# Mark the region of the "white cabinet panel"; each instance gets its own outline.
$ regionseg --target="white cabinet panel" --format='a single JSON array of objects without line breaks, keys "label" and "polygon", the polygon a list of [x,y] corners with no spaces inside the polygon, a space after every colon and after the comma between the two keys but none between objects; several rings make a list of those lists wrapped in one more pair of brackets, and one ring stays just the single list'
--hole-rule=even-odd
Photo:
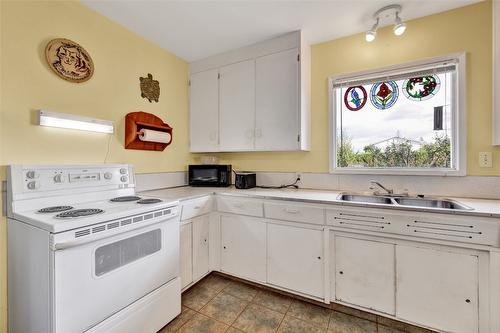
[{"label": "white cabinet panel", "polygon": [[193,249],[193,280],[196,281],[209,272],[209,236],[210,224],[209,215],[204,215],[206,216],[197,217],[192,220],[192,227]]},{"label": "white cabinet panel", "polygon": [[219,115],[218,74],[218,70],[215,69],[193,74],[190,77],[190,151],[195,152],[209,152],[218,150]]},{"label": "white cabinet panel", "polygon": [[204,197],[190,200],[182,204],[182,209],[181,220],[185,220],[190,219],[194,217],[210,213],[213,209],[213,199],[211,195]]},{"label": "white cabinet panel", "polygon": [[260,217],[264,217],[263,204],[260,200],[251,199],[247,198],[236,198],[228,196],[218,196],[216,201],[217,203],[217,210],[221,212],[233,213],[236,214],[253,216]]},{"label": "white cabinet panel", "polygon": [[221,241],[222,245],[221,262],[221,270],[230,274],[262,282],[266,282],[266,224],[257,218],[242,216],[223,216],[221,218]]},{"label": "white cabinet panel", "polygon": [[257,150],[297,150],[299,147],[299,98],[300,94],[299,79],[299,63],[298,59],[299,49],[292,49],[261,57],[256,60],[256,131],[255,146]]},{"label": "white cabinet panel", "polygon": [[335,265],[335,292],[337,300],[394,315],[395,313],[395,245],[372,241],[336,236],[334,242],[333,252]]},{"label": "white cabinet panel", "polygon": [[321,297],[324,295],[323,231],[273,224],[268,224],[268,283],[312,296]]},{"label": "white cabinet panel", "polygon": [[192,250],[192,223],[188,223],[180,226],[180,267],[181,287],[183,288],[188,285],[193,281],[193,273]]},{"label": "white cabinet panel", "polygon": [[397,245],[396,249],[397,263],[397,317],[449,332],[464,333],[478,332],[478,257],[473,255],[448,252],[439,250]]},{"label": "white cabinet panel", "polygon": [[255,60],[249,60],[220,68],[220,87],[219,92],[220,114],[220,149],[223,151],[246,150],[254,150],[255,104]]}]

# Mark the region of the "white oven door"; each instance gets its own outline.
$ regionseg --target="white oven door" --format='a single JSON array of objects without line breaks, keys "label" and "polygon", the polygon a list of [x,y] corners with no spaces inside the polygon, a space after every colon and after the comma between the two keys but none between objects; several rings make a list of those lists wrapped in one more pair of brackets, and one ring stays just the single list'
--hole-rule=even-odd
[{"label": "white oven door", "polygon": [[106,238],[55,251],[54,256],[54,263],[55,333],[65,333],[82,332],[97,324],[145,295],[178,276],[179,248],[179,222],[176,218]]}]

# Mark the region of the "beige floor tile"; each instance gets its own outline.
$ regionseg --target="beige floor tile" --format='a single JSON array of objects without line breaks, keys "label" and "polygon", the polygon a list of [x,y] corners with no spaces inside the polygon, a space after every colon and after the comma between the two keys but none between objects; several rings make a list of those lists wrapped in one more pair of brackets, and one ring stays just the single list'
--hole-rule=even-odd
[{"label": "beige floor tile", "polygon": [[388,318],[384,317],[378,316],[377,322],[382,325],[378,326],[380,327],[384,326],[390,328],[391,328],[402,331],[408,333],[433,333],[434,331],[416,326],[406,323]]},{"label": "beige floor tile", "polygon": [[329,324],[328,329],[328,333],[377,333],[377,324],[373,322],[367,320],[352,316],[342,313],[333,311]]},{"label": "beige floor tile", "polygon": [[387,326],[378,325],[378,333],[408,333],[406,332],[395,328],[385,327]]},{"label": "beige floor tile", "polygon": [[250,285],[237,281],[230,281],[227,285],[223,290],[228,293],[236,297],[246,300],[250,301],[254,298],[258,291],[258,289]]},{"label": "beige floor tile", "polygon": [[286,313],[290,306],[292,302],[292,298],[270,291],[265,290],[261,290],[256,296],[253,300],[254,303],[264,306],[278,312]]},{"label": "beige floor tile", "polygon": [[377,315],[350,307],[338,304],[332,303],[331,306],[332,309],[338,312],[340,312],[355,316],[372,321],[376,321],[377,317]]},{"label": "beige floor tile", "polygon": [[222,333],[227,330],[228,326],[224,324],[206,316],[199,313],[198,312],[195,316],[184,325],[181,328],[178,332],[181,333]]},{"label": "beige floor tile", "polygon": [[180,315],[179,315],[172,321],[161,330],[160,329],[159,333],[168,333],[175,332],[183,325],[195,315],[195,311],[185,307],[182,307],[182,311]]},{"label": "beige floor tile", "polygon": [[218,292],[225,288],[230,281],[230,280],[226,278],[219,275],[214,274],[210,274],[199,282],[198,284],[207,288],[210,289],[216,290]]},{"label": "beige floor tile", "polygon": [[250,304],[242,313],[237,319],[233,326],[245,332],[250,333],[264,333],[275,332],[278,328],[285,314],[283,314],[255,304]]},{"label": "beige floor tile", "polygon": [[216,290],[210,289],[200,285],[196,285],[190,289],[186,292],[182,294],[182,304],[185,306],[198,311],[205,305],[214,297],[216,296],[218,292]]},{"label": "beige floor tile", "polygon": [[286,315],[282,323],[279,328],[278,332],[281,333],[322,333],[326,332],[326,328],[322,328],[313,325],[307,322],[291,316]]},{"label": "beige floor tile", "polygon": [[229,325],[231,325],[248,304],[248,301],[243,300],[233,296],[224,292],[221,292],[199,311],[208,316],[223,322]]},{"label": "beige floor tile", "polygon": [[330,316],[331,310],[315,305],[306,302],[295,300],[291,305],[289,310],[287,314],[291,315],[297,318],[304,320],[313,324],[320,327],[327,328]]}]

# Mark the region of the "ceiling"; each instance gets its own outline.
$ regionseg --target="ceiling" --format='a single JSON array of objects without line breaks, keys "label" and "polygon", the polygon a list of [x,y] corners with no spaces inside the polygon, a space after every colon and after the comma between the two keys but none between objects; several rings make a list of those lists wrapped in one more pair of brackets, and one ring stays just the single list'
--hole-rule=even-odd
[{"label": "ceiling", "polygon": [[[228,0],[224,1],[206,0],[193,1],[189,0],[155,0],[130,0],[126,1],[106,0],[81,0],[82,3],[182,58],[188,61],[194,61],[219,53],[267,39],[295,30],[302,29],[308,42],[312,44],[354,34],[368,30],[374,22],[371,15],[378,9],[394,2],[389,0],[325,0],[321,1],[305,0],[298,1],[270,0]],[[403,21],[440,12],[478,2],[481,0],[400,0],[395,3],[403,5],[401,16]],[[387,20],[380,25],[392,24]]]}]

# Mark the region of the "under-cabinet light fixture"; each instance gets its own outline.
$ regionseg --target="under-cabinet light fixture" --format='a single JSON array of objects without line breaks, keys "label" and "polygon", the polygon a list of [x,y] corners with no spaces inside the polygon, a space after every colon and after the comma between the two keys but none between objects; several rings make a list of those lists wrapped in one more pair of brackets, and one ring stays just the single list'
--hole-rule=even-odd
[{"label": "under-cabinet light fixture", "polygon": [[399,15],[402,9],[401,5],[391,5],[383,7],[374,13],[373,17],[376,21],[370,30],[365,33],[365,39],[367,42],[371,42],[375,40],[376,35],[378,27],[380,20],[385,20],[389,18],[394,17],[394,26],[393,31],[396,36],[400,36],[404,33],[406,29],[406,25],[401,19]]},{"label": "under-cabinet light fixture", "polygon": [[114,132],[114,126],[112,121],[91,118],[75,115],[56,112],[49,111],[45,110],[38,110],[39,120],[39,125],[44,126],[79,130],[97,132],[110,134]]}]

